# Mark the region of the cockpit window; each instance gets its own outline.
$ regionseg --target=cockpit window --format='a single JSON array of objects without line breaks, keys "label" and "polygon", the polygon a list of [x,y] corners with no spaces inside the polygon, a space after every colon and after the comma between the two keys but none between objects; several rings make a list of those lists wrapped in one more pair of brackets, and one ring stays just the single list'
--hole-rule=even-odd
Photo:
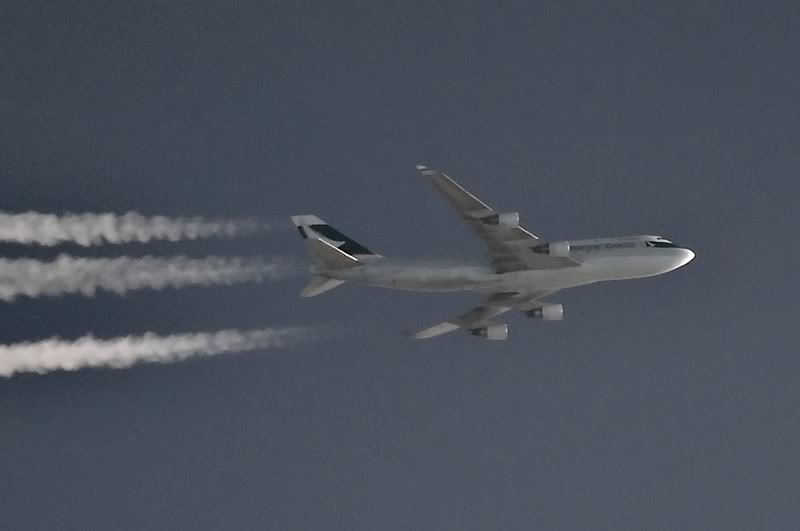
[{"label": "cockpit window", "polygon": [[655,241],[646,241],[647,247],[671,248],[679,248],[679,246],[673,243],[668,240],[659,240]]}]

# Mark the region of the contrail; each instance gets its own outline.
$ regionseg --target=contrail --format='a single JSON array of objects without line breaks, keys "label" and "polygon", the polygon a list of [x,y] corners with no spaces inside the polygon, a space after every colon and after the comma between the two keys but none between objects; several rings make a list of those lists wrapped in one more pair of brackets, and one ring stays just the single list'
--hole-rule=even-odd
[{"label": "contrail", "polygon": [[155,257],[81,258],[60,254],[54,261],[46,262],[30,259],[0,259],[0,301],[10,302],[21,296],[33,297],[72,294],[92,296],[101,289],[122,296],[130,290],[176,288],[193,285],[227,285],[244,282],[283,278],[294,270],[286,259],[280,258],[273,259],[211,256],[200,259],[194,259],[183,256],[169,257]]},{"label": "contrail", "polygon": [[284,327],[241,331],[237,330],[225,330],[213,332],[188,333],[163,336],[150,332],[137,336],[129,336],[107,339],[99,339],[89,335],[70,341],[57,337],[35,342],[26,342],[0,346],[0,376],[8,377],[21,372],[44,373],[55,370],[65,370],[72,371],[88,367],[126,368],[140,362],[152,362],[167,363],[194,357],[281,347],[305,339],[313,339],[313,330],[300,327]]},{"label": "contrail", "polygon": [[135,212],[120,215],[109,213],[95,214],[91,213],[55,215],[34,212],[16,213],[0,212],[0,242],[10,242],[51,246],[66,242],[70,242],[83,246],[89,246],[107,243],[147,242],[153,240],[163,240],[174,241],[216,237],[230,238],[269,229],[268,225],[252,218],[225,220],[188,217],[145,216]]}]

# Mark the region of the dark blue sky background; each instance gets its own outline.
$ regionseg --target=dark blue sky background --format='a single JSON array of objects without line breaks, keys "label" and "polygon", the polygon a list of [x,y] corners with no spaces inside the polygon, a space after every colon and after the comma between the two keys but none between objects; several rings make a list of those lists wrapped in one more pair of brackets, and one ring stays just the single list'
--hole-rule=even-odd
[{"label": "dark blue sky background", "polygon": [[109,211],[234,217],[259,216],[281,225],[272,234],[238,241],[48,249],[2,246],[4,256],[184,254],[281,254],[303,259],[303,249],[286,216],[313,211],[376,251],[390,256],[471,255],[483,248],[412,168],[418,161],[444,169],[493,205],[521,212],[525,226],[546,238],[559,239],[644,233],[663,234],[697,251],[695,262],[663,278],[591,286],[554,296],[569,312],[563,323],[539,323],[512,315],[510,341],[491,343],[460,335],[414,343],[400,334],[452,316],[476,302],[470,295],[421,295],[345,286],[317,299],[299,300],[304,278],[253,286],[30,300],[0,305],[0,338],[4,343],[94,332],[99,336],[298,324],[331,326],[331,339],[282,351],[230,355],[172,365],[17,376],[0,382],[0,524],[3,528],[140,529],[798,529],[800,521],[797,313],[797,198],[800,191],[800,10],[794,2],[545,3],[117,2],[6,2],[0,17],[0,210]]}]

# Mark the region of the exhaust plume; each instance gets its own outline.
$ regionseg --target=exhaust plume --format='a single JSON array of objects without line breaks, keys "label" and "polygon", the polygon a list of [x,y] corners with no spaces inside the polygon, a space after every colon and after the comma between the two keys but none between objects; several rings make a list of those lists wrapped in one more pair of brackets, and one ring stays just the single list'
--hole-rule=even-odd
[{"label": "exhaust plume", "polygon": [[284,327],[241,331],[237,330],[225,330],[214,332],[188,333],[163,336],[150,332],[137,336],[129,336],[107,339],[99,339],[89,335],[70,341],[57,337],[35,342],[26,342],[0,346],[0,376],[8,377],[21,372],[45,373],[56,370],[72,371],[88,367],[126,368],[140,362],[168,363],[195,357],[281,347],[305,339],[314,339],[308,329],[300,327]]},{"label": "exhaust plume", "polygon": [[186,217],[144,216],[133,211],[122,215],[108,213],[94,214],[90,213],[57,215],[33,212],[15,213],[0,212],[0,242],[10,242],[48,246],[69,242],[86,247],[106,243],[148,242],[152,240],[164,240],[173,241],[206,238],[231,238],[269,229],[268,225],[251,218],[227,220]]},{"label": "exhaust plume", "polygon": [[293,269],[286,259],[277,258],[273,259],[211,256],[200,259],[194,259],[182,256],[164,258],[151,256],[107,258],[80,258],[61,254],[54,261],[46,262],[30,259],[0,259],[0,300],[10,302],[21,296],[35,297],[74,294],[93,296],[100,290],[122,295],[132,290],[175,288],[187,286],[229,285],[243,282],[282,278],[290,274]]}]

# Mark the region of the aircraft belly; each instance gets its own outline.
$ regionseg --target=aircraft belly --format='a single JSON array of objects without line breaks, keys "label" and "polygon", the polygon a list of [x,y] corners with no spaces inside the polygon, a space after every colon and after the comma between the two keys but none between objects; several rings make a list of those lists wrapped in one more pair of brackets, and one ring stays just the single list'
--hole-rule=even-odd
[{"label": "aircraft belly", "polygon": [[626,256],[620,257],[594,258],[585,262],[584,266],[588,274],[592,276],[595,281],[621,280],[648,277],[657,275],[669,270],[669,262],[658,256]]},{"label": "aircraft belly", "polygon": [[397,275],[390,279],[386,287],[415,291],[441,292],[456,291],[468,291],[473,290],[484,284],[494,284],[496,279],[492,278],[471,277],[466,275],[438,274],[422,274],[418,275],[410,274]]},{"label": "aircraft belly", "polygon": [[483,293],[516,292],[565,289],[607,280],[618,280],[658,274],[662,266],[661,262],[651,258],[641,259],[637,257],[611,258],[587,257],[580,266],[560,269],[529,270],[498,274],[484,267],[442,267],[422,265],[381,265],[356,268],[340,273],[336,278],[373,286],[419,292],[443,292],[474,291]]},{"label": "aircraft belly", "polygon": [[374,286],[412,291],[435,292],[477,291],[483,293],[494,293],[503,291],[514,292],[521,292],[537,290],[558,289],[577,286],[593,282],[597,280],[579,267],[562,270],[533,270],[499,274],[484,270],[416,270],[374,271],[349,280]]},{"label": "aircraft belly", "polygon": [[375,286],[412,291],[436,292],[471,291],[484,286],[495,285],[499,277],[483,268],[434,268],[417,267],[413,268],[398,268],[391,270],[385,270],[366,271],[362,278],[352,280]]},{"label": "aircraft belly", "polygon": [[521,292],[568,288],[592,282],[594,281],[580,267],[557,270],[534,270],[514,272],[500,275],[501,279],[497,286],[493,286],[495,291]]},{"label": "aircraft belly", "polygon": [[454,280],[440,281],[405,279],[394,279],[390,282],[381,284],[385,287],[389,288],[409,291],[428,292],[446,292],[469,291],[475,290],[478,285],[474,282],[458,281]]}]

